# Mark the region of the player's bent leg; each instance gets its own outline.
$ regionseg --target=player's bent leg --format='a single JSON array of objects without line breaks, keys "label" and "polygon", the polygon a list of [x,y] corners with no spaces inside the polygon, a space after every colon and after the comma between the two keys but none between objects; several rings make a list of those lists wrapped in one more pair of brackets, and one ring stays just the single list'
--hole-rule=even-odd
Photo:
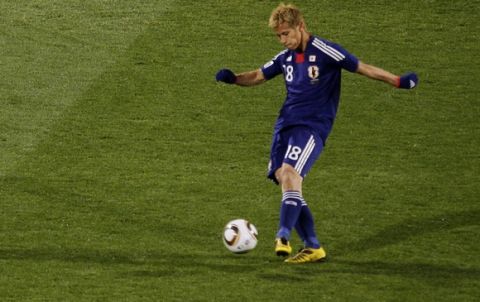
[{"label": "player's bent leg", "polygon": [[280,217],[279,230],[278,230],[275,242],[275,253],[279,256],[289,256],[292,251],[289,241],[291,232],[297,221],[302,207],[303,202],[299,191],[301,191],[301,177],[290,165],[284,164],[281,168],[276,171],[276,176],[282,186],[283,195],[282,198],[282,202],[280,210]]},{"label": "player's bent leg", "polygon": [[296,171],[294,167],[287,163],[283,163],[281,167],[275,173],[275,175],[280,184],[282,188],[282,192],[291,191],[296,191],[302,194],[302,187],[303,177]]},{"label": "player's bent leg", "polygon": [[325,250],[321,247],[317,249],[313,248],[304,248],[300,250],[297,254],[285,260],[286,263],[293,264],[311,263],[314,262],[322,262],[326,260],[326,254]]},{"label": "player's bent leg", "polygon": [[272,151],[270,160],[268,177],[281,185],[283,195],[282,198],[282,205],[280,211],[280,223],[275,242],[275,248],[277,255],[289,255],[291,252],[291,248],[288,242],[292,230],[295,226],[298,232],[305,245],[304,248],[311,248],[315,250],[319,247],[318,240],[310,240],[311,238],[316,239],[313,229],[313,223],[307,223],[305,217],[300,221],[302,209],[307,208],[306,203],[303,199],[302,194],[302,188],[303,178],[311,168],[313,164],[320,154],[323,147],[321,139],[307,127],[294,127],[276,134],[272,144]]}]

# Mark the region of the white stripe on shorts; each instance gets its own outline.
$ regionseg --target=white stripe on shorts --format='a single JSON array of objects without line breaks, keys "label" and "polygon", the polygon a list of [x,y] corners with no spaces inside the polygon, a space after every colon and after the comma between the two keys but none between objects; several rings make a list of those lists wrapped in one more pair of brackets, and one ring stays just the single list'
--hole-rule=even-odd
[{"label": "white stripe on shorts", "polygon": [[303,173],[301,173],[305,165],[313,150],[315,146],[315,141],[313,135],[311,135],[303,151],[294,168],[300,175]]}]

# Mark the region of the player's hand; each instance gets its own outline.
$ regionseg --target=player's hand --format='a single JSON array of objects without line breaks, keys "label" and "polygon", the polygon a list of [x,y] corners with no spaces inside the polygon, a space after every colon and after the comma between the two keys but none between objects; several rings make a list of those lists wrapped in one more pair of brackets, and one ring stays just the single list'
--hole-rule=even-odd
[{"label": "player's hand", "polygon": [[216,80],[219,81],[224,82],[228,84],[233,84],[235,83],[237,78],[236,76],[231,70],[227,69],[222,69],[218,71],[216,75]]},{"label": "player's hand", "polygon": [[398,83],[397,87],[399,88],[406,89],[412,89],[417,86],[418,82],[418,76],[414,73],[408,73],[403,75],[398,79]]}]

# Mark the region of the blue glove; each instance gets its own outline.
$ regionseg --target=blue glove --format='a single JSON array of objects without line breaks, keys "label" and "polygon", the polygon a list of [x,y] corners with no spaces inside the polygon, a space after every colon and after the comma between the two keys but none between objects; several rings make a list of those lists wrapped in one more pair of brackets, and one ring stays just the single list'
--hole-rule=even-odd
[{"label": "blue glove", "polygon": [[400,77],[399,78],[397,87],[400,88],[407,89],[411,89],[417,86],[418,82],[418,76],[414,73],[409,73],[405,74]]},{"label": "blue glove", "polygon": [[237,78],[236,76],[231,70],[227,69],[222,69],[218,71],[216,75],[216,81],[219,81],[224,82],[228,84],[233,84],[235,83]]}]

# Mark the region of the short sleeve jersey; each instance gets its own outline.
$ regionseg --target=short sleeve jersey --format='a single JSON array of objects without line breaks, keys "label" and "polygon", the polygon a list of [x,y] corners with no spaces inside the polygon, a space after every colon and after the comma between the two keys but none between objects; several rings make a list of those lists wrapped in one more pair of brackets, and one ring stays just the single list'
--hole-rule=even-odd
[{"label": "short sleeve jersey", "polygon": [[306,125],[319,132],[320,138],[325,142],[332,128],[337,111],[339,102],[341,82],[341,69],[354,72],[358,69],[358,59],[339,45],[312,35],[309,40],[305,51],[301,53],[287,49],[281,52],[261,68],[265,78],[269,80],[280,74],[283,74],[286,86],[287,94],[275,126],[276,133],[287,127],[297,125]]}]

